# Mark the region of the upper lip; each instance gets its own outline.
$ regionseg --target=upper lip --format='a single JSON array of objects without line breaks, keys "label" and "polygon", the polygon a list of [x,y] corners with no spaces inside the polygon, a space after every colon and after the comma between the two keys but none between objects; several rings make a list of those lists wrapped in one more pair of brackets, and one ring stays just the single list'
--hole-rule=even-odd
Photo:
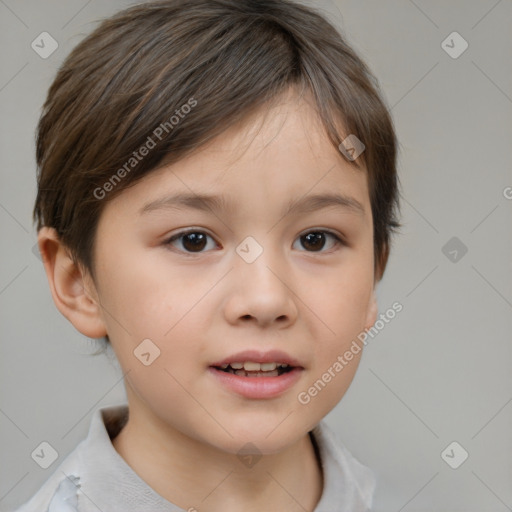
[{"label": "upper lip", "polygon": [[246,362],[269,363],[273,362],[285,364],[295,367],[304,367],[299,361],[283,351],[277,350],[264,351],[258,350],[247,350],[245,351],[239,352],[229,356],[210,365],[210,366],[217,367],[235,362]]}]

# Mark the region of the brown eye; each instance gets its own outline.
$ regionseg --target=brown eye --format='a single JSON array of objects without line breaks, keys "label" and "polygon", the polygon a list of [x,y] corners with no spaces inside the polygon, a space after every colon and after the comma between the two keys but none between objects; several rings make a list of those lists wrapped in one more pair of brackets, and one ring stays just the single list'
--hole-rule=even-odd
[{"label": "brown eye", "polygon": [[340,237],[333,233],[325,231],[312,231],[300,236],[299,238],[301,246],[305,248],[309,252],[327,252],[323,250],[326,245],[329,238],[333,239],[333,241],[328,248],[332,248],[339,244],[343,245],[343,242]]},{"label": "brown eye", "polygon": [[183,241],[183,247],[187,250],[192,252],[199,251],[203,250],[206,245],[206,236],[202,233],[190,233],[182,237]]},{"label": "brown eye", "polygon": [[199,231],[188,231],[179,233],[171,237],[165,244],[174,246],[175,247],[183,252],[196,253],[204,252],[204,250],[208,244],[208,238],[213,239],[206,233]]},{"label": "brown eye", "polygon": [[301,239],[302,244],[306,249],[314,251],[319,251],[324,247],[325,243],[325,237],[323,233],[319,232],[313,232],[302,236]]}]

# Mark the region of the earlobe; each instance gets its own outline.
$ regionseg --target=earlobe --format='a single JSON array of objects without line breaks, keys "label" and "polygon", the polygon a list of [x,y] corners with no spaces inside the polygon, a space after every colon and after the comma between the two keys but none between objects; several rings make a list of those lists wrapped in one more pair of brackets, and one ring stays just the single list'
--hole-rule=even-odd
[{"label": "earlobe", "polygon": [[106,331],[99,302],[98,295],[92,280],[85,272],[76,265],[70,256],[68,249],[61,243],[55,228],[44,227],[39,230],[38,237],[38,243],[53,299],[58,309],[73,325],[78,331],[90,338],[100,338],[106,335]]}]

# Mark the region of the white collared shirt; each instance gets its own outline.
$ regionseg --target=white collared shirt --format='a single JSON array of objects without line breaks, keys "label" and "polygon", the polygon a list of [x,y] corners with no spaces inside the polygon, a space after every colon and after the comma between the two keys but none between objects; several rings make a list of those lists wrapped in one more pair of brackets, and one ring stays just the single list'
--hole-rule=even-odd
[{"label": "white collared shirt", "polygon": [[[34,496],[15,512],[180,512],[184,510],[163,498],[136,474],[115,449],[111,441],[123,427],[128,417],[128,405],[97,409],[93,416],[88,436],[70,453]],[[324,486],[320,500],[313,512],[365,512],[371,509],[376,482],[372,471],[358,462],[339,441],[323,420],[310,433],[318,449],[323,473]],[[192,503],[189,510],[194,510]]]}]

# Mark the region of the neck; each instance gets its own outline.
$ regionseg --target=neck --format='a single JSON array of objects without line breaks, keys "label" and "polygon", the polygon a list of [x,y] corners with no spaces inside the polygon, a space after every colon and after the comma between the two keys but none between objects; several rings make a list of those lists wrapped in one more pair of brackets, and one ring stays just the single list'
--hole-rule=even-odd
[{"label": "neck", "polygon": [[170,502],[186,510],[207,510],[211,512],[227,512],[243,510],[248,512],[264,510],[310,511],[314,509],[322,493],[322,474],[312,441],[308,434],[279,453],[264,455],[255,463],[249,460],[244,464],[236,454],[227,453],[213,446],[192,438],[154,418],[149,421],[130,406],[130,417],[124,428],[113,441],[114,448],[134,471],[155,491]]}]

